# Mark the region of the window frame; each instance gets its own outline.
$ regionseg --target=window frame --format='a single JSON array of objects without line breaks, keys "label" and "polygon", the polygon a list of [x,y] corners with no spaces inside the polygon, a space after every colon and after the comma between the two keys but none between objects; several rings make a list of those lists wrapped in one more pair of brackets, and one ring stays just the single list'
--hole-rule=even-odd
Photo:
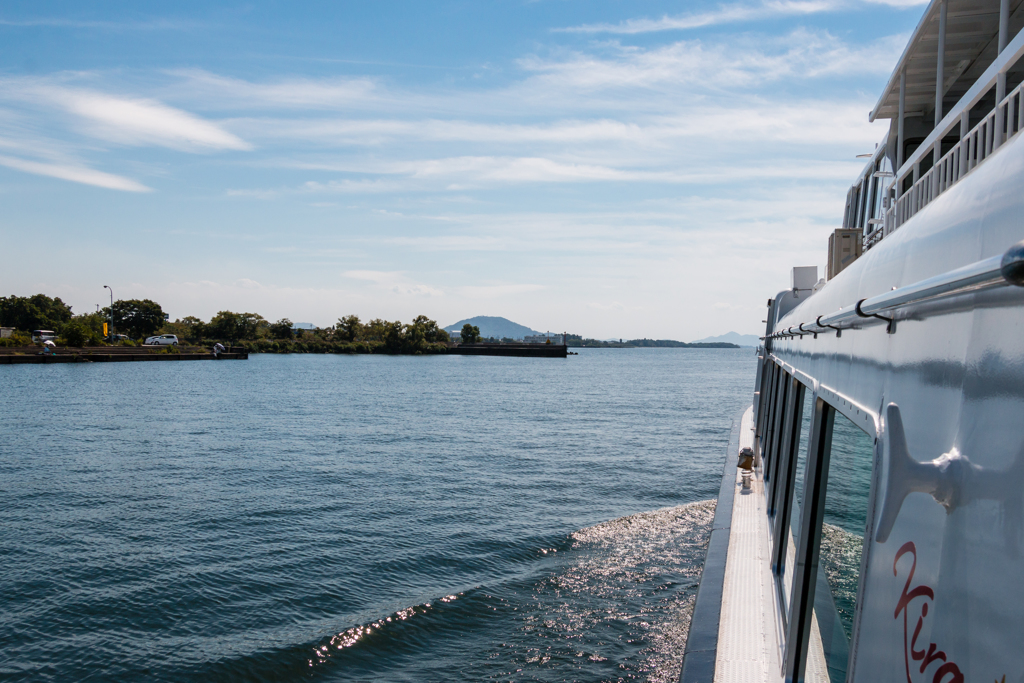
[{"label": "window frame", "polygon": [[[881,470],[881,444],[878,415],[766,353],[767,376],[758,403],[765,408],[759,416],[756,433],[763,445],[765,456],[762,473],[770,525],[771,567],[783,632],[783,673],[787,681],[801,681],[804,677],[815,598],[833,434],[836,414],[842,415],[872,438],[873,445],[868,504],[854,617],[847,666],[847,680],[853,680],[864,597],[866,568],[870,560],[876,498]],[[782,595],[792,496],[800,496],[800,532],[794,555],[792,594],[788,600]],[[795,469],[798,464],[804,403],[808,390],[811,394],[811,414],[803,490],[795,490]]]}]

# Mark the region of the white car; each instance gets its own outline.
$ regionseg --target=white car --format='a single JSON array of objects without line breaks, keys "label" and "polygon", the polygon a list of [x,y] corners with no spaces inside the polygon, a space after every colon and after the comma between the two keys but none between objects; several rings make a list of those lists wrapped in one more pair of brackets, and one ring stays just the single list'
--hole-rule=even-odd
[{"label": "white car", "polygon": [[145,345],[178,345],[178,338],[174,335],[161,335],[149,337],[144,341]]}]

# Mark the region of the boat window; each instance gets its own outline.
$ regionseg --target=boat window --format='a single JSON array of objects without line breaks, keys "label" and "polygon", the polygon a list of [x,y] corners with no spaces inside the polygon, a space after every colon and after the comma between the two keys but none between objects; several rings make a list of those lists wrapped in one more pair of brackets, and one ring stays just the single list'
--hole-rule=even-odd
[{"label": "boat window", "polygon": [[[774,485],[774,480],[778,469],[779,453],[786,416],[785,408],[788,397],[790,381],[790,375],[780,368],[778,372],[777,388],[773,412],[773,423],[768,462],[765,468],[765,481],[772,484],[768,490],[769,494]],[[774,510],[768,511],[771,515]],[[770,506],[772,501],[769,499]]]},{"label": "boat window", "polygon": [[866,212],[869,207],[869,201],[871,186],[870,184],[871,178],[870,172],[862,178],[862,186],[861,205],[859,213],[859,218],[856,227],[863,228],[866,223]]},{"label": "boat window", "polygon": [[776,407],[778,402],[779,382],[779,377],[782,370],[772,362],[771,367],[772,374],[766,409],[767,409],[764,430],[764,440],[763,459],[764,475],[767,481],[770,463],[772,458],[773,441],[775,430]]},{"label": "boat window", "polygon": [[774,363],[766,362],[763,371],[762,384],[758,406],[758,417],[757,432],[759,450],[762,459],[765,457],[767,440],[766,436],[767,428],[767,418],[770,408],[772,393],[774,372],[773,374]]},{"label": "boat window", "polygon": [[796,455],[793,463],[791,493],[788,503],[787,520],[788,530],[785,536],[786,548],[783,554],[784,563],[781,569],[781,591],[784,613],[790,614],[792,607],[794,569],[796,552],[800,536],[801,508],[806,470],[812,418],[814,413],[812,392],[806,388],[804,393],[801,424]]},{"label": "boat window", "polygon": [[[846,671],[854,620],[868,507],[873,455],[873,439],[844,416],[836,412],[832,433],[830,454],[828,461],[824,514],[819,550],[818,572],[813,610],[814,616],[807,665],[808,674],[825,666],[829,682],[846,681]],[[814,647],[816,637],[821,647]]]},{"label": "boat window", "polygon": [[791,472],[793,456],[800,437],[801,417],[805,391],[803,386],[794,376],[787,376],[786,395],[782,427],[779,438],[776,461],[773,471],[774,480],[769,497],[769,513],[777,516],[773,529],[776,547],[773,562],[777,572],[781,566],[783,557],[780,553],[785,552],[785,539],[787,524],[785,516],[776,513],[788,511],[788,499],[791,493]]}]

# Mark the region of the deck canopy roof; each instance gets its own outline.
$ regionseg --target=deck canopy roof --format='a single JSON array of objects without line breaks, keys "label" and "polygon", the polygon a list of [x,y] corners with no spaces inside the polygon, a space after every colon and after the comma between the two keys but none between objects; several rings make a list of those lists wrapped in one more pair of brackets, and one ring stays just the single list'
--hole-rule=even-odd
[{"label": "deck canopy roof", "polygon": [[[943,74],[943,90],[944,110],[956,103],[997,56],[999,23],[1000,0],[947,0],[947,11]],[[932,0],[923,16],[879,100],[869,116],[869,120],[897,118],[899,111],[900,77],[901,70],[906,69],[906,113],[918,113],[934,110],[941,0]],[[1021,16],[1023,0],[1010,0],[1010,15],[1009,38],[1013,36],[1024,22]]]}]

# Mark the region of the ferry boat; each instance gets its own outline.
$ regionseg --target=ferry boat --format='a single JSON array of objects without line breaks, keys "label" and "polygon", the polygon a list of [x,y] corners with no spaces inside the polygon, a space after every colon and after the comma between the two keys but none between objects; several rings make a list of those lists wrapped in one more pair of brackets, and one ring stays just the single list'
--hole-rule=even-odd
[{"label": "ferry boat", "polygon": [[797,268],[790,288],[770,298],[752,405],[736,420],[681,671],[681,681],[1013,682],[1024,681],[1024,502],[1024,135],[1023,0],[931,0],[870,116],[891,124],[847,194],[843,227],[833,235],[828,278]]}]

